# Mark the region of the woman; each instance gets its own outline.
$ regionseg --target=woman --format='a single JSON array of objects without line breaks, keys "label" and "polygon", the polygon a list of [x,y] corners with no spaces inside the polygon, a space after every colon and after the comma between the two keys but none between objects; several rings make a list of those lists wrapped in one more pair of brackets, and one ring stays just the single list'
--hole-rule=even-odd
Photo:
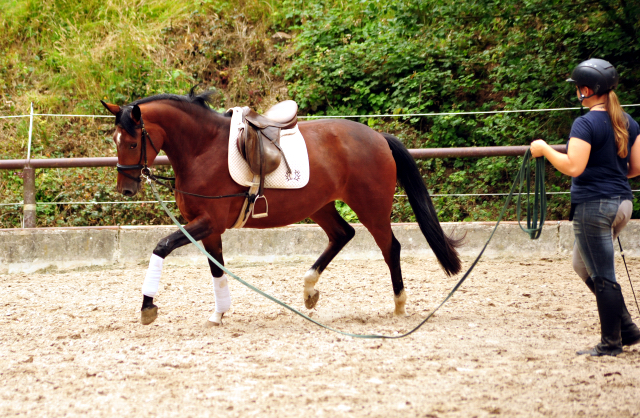
[{"label": "woman", "polygon": [[606,355],[615,356],[621,353],[623,345],[632,345],[640,342],[640,331],[631,319],[615,276],[613,241],[631,217],[633,195],[627,179],[640,174],[640,129],[638,123],[622,110],[617,96],[613,90],[618,85],[618,72],[609,62],[599,59],[590,59],[579,64],[573,71],[569,81],[575,84],[581,105],[589,108],[589,112],[575,120],[572,126],[566,155],[555,151],[544,141],[539,139],[532,142],[531,151],[533,157],[544,156],[561,172],[572,177],[571,196],[571,216],[575,237],[573,264],[575,270],[595,295],[601,326],[601,342],[594,347],[576,353],[597,356]]}]

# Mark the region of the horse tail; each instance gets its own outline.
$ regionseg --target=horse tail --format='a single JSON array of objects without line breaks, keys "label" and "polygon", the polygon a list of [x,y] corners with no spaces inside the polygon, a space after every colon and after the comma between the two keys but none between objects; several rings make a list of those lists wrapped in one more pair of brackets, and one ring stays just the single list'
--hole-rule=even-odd
[{"label": "horse tail", "polygon": [[446,235],[442,229],[430,196],[415,161],[407,149],[397,137],[387,133],[380,133],[388,142],[397,166],[397,180],[400,186],[404,188],[421,230],[431,248],[447,275],[458,274],[461,269],[461,262],[456,248],[462,244],[463,239],[456,239]]}]

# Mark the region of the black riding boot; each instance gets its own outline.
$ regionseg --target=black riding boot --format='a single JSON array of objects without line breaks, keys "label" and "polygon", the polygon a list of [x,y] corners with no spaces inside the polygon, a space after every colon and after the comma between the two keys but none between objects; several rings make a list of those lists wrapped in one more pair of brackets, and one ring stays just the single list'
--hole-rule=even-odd
[{"label": "black riding boot", "polygon": [[[621,295],[622,301],[621,333],[622,346],[629,346],[634,345],[640,343],[640,330],[633,321],[624,301],[624,299]],[[595,294],[594,284],[591,278],[588,278],[585,283],[591,291]]]},{"label": "black riding boot", "polygon": [[598,310],[601,326],[601,342],[591,349],[578,351],[577,354],[588,354],[592,356],[600,356],[604,355],[615,356],[622,353],[621,330],[621,323],[623,300],[619,284],[607,280],[601,277],[595,277],[593,280]]}]

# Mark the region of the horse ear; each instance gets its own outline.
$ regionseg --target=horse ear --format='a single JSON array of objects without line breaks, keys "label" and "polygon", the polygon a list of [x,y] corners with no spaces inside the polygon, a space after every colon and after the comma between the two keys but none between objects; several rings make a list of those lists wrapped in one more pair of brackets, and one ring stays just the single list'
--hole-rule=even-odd
[{"label": "horse ear", "polygon": [[131,114],[132,118],[136,124],[140,122],[141,118],[141,113],[140,109],[138,105],[134,105]]},{"label": "horse ear", "polygon": [[106,103],[104,101],[100,100],[100,101],[105,108],[114,115],[116,115],[120,112],[120,108],[119,106],[114,104]]}]

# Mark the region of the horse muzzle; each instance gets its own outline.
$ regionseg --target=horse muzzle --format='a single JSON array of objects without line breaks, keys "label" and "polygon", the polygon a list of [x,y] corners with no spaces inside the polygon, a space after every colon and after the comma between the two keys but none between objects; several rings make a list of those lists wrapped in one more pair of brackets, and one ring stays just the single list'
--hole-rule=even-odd
[{"label": "horse muzzle", "polygon": [[141,182],[133,180],[124,176],[118,176],[117,191],[123,195],[129,197],[136,195],[140,188]]},{"label": "horse muzzle", "polygon": [[[138,192],[140,188],[142,171],[144,168],[144,166],[140,164],[134,165],[123,165],[117,164],[118,177],[117,188],[118,192],[128,197],[134,196]],[[132,175],[129,171],[141,169],[141,173],[136,176]]]},{"label": "horse muzzle", "polygon": [[[130,197],[136,195],[140,188],[139,183],[132,182],[126,181],[128,182],[123,182],[118,184],[118,192],[125,196]],[[122,184],[125,183],[127,184]]]}]

